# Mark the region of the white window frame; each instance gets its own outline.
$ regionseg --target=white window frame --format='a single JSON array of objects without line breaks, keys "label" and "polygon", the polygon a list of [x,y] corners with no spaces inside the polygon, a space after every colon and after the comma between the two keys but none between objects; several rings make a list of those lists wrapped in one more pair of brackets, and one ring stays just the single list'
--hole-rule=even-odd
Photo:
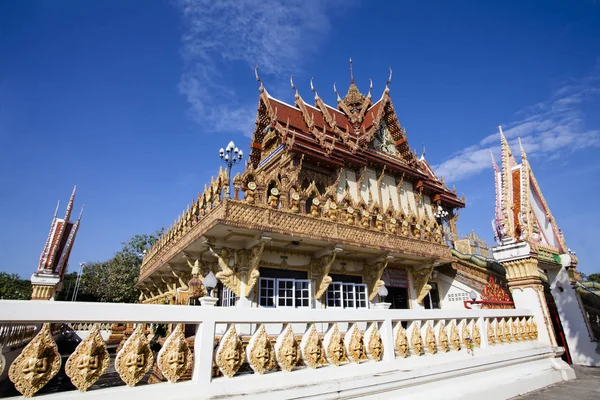
[{"label": "white window frame", "polygon": [[[304,279],[282,278],[265,278],[261,277],[259,280],[259,287],[257,303],[260,308],[312,308],[312,284],[310,280]],[[272,296],[271,297],[273,305],[262,305],[270,302],[262,294],[262,289],[265,288],[269,291],[272,289],[265,285],[266,282],[273,282]],[[292,296],[280,296],[280,290],[291,290],[291,295]],[[291,299],[291,305],[280,305],[280,299],[288,303]],[[295,294],[299,291],[301,292],[301,296],[297,299]],[[307,306],[302,305],[302,300],[307,300]],[[306,284],[308,287],[302,288],[302,284]],[[289,286],[291,282],[291,289],[289,287],[285,288],[283,286]]]},{"label": "white window frame", "polygon": [[222,307],[235,307],[235,305],[238,299],[233,291],[231,291],[228,287],[224,286],[222,291],[221,306]]},{"label": "white window frame", "polygon": [[[326,296],[325,303],[327,308],[339,308],[341,309],[346,308],[351,309],[368,308],[369,304],[367,300],[367,288],[365,284],[342,282],[331,282],[326,292]],[[337,300],[339,300],[339,305],[331,305]],[[338,298],[330,298],[333,293]]]},{"label": "white window frame", "polygon": [[[259,280],[258,303],[258,307],[269,308],[275,308],[277,305],[277,288],[276,279],[272,278],[264,278],[260,277]],[[272,291],[272,296],[265,296],[267,297],[262,296],[262,289],[264,288],[268,291]],[[261,304],[263,299],[265,299],[265,303],[268,303],[269,297],[272,301],[273,305],[265,305]],[[272,286],[271,288],[264,284],[267,282],[272,282]]]}]

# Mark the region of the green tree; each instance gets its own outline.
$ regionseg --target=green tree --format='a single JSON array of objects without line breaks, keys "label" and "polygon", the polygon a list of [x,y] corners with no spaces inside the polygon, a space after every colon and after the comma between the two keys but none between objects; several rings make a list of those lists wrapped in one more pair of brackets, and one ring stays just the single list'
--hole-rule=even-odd
[{"label": "green tree", "polygon": [[138,300],[139,292],[134,286],[137,281],[142,261],[145,253],[158,239],[162,233],[162,229],[150,235],[143,234],[137,235],[123,243],[124,247],[109,260],[102,262],[94,262],[88,263],[84,266],[82,274],[79,293],[97,301],[106,302],[134,303]]},{"label": "green tree", "polygon": [[6,300],[10,299],[17,300],[31,300],[32,291],[31,282],[28,280],[22,279],[16,274],[9,274],[4,272],[0,272],[0,299]]},{"label": "green tree", "polygon": [[587,281],[598,282],[600,283],[600,273],[593,273],[591,274],[586,276],[587,280],[586,278]]}]

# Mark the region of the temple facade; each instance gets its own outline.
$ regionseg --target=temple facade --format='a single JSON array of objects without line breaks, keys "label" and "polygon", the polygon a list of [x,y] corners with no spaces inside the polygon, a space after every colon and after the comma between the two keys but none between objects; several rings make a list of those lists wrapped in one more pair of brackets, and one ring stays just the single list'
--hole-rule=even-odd
[{"label": "temple facade", "polygon": [[81,220],[83,208],[77,220],[73,222],[70,219],[74,203],[76,191],[75,185],[67,206],[64,218],[57,218],[60,202],[57,205],[56,210],[52,220],[49,233],[43,250],[41,254],[37,270],[31,277],[32,289],[32,300],[46,300],[53,299],[58,292],[62,289],[62,279],[66,271],[70,254]]},{"label": "temple facade", "polygon": [[[309,104],[302,98],[291,76],[290,81],[294,96],[293,105],[272,97],[260,81],[257,115],[246,170],[232,178],[233,193],[229,193],[229,178],[226,171],[220,171],[145,256],[139,277],[140,301],[146,303],[190,304],[190,282],[195,285],[212,271],[217,276],[217,287],[213,292],[220,306],[318,308],[368,308],[381,306],[401,309],[462,308],[473,292],[480,300],[483,292],[501,294],[489,300],[507,299],[505,271],[490,258],[488,247],[479,239],[458,237],[456,226],[459,211],[466,203],[436,175],[423,155],[419,156],[409,146],[406,129],[400,124],[390,96],[391,68],[390,76],[379,99],[373,101],[370,86],[366,95],[360,92],[351,74],[350,85],[343,99],[334,88],[338,98],[336,107],[325,104],[310,81],[315,103]],[[467,244],[461,253],[460,243]]]},{"label": "temple facade", "polygon": [[540,323],[545,324],[550,336],[550,341],[564,348],[566,361],[577,364],[600,366],[600,348],[597,343],[600,338],[600,294],[594,284],[582,282],[577,270],[578,258],[567,246],[564,236],[551,212],[533,172],[524,149],[520,142],[521,162],[517,162],[500,127],[501,150],[502,158],[500,168],[493,159],[496,188],[496,211],[493,223],[496,239],[499,245],[492,249],[493,256],[505,269],[516,307],[528,307],[538,314]]}]

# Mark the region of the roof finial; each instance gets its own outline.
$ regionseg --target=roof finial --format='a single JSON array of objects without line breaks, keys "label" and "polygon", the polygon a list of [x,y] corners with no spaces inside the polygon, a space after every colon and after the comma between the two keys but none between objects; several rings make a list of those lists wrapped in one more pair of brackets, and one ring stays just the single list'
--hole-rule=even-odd
[{"label": "roof finial", "polygon": [[290,83],[293,90],[295,90],[296,94],[295,95],[297,100],[299,97],[298,89],[295,86],[293,80],[294,75],[292,74],[290,77]]},{"label": "roof finial", "polygon": [[392,80],[392,69],[390,65],[389,68],[389,75],[388,79],[386,83],[386,89],[387,89]]},{"label": "roof finial", "polygon": [[259,92],[260,90],[261,92],[264,90],[264,86],[263,83],[258,74],[258,65],[256,65],[255,68],[255,76],[257,81],[260,82]]},{"label": "roof finial", "polygon": [[372,84],[372,80],[373,79],[369,78],[370,84],[367,96],[369,99],[371,96]]},{"label": "roof finial", "polygon": [[54,215],[54,218],[58,217],[57,216],[60,204],[60,200],[58,200]]},{"label": "roof finial", "polygon": [[318,97],[318,95],[315,88],[314,87],[313,83],[314,77],[311,77],[310,84],[311,89],[315,94],[315,99],[319,98]]},{"label": "roof finial", "polygon": [[425,158],[426,151],[425,144],[422,144],[422,153],[420,158],[423,159]]},{"label": "roof finial", "polygon": [[78,219],[78,221],[80,221],[82,217],[85,206],[86,205],[83,205],[80,212]]},{"label": "roof finial", "polygon": [[65,220],[67,222],[69,221],[71,212],[73,207],[75,197],[77,186],[74,186],[73,191],[66,209]]},{"label": "roof finial", "polygon": [[353,71],[352,66],[352,58],[350,58],[349,61],[350,73],[351,83],[354,83]]},{"label": "roof finial", "polygon": [[336,87],[336,83],[334,82],[333,86],[334,90],[334,92],[337,96],[337,101],[339,102],[343,101],[342,100],[338,92]]}]

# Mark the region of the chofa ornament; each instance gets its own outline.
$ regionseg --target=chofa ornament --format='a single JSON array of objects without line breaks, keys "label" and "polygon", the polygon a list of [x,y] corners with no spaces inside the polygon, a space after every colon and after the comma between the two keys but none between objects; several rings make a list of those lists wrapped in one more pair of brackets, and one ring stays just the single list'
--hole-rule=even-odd
[{"label": "chofa ornament", "polygon": [[192,366],[193,360],[193,356],[185,337],[183,330],[183,324],[178,324],[171,334],[167,339],[158,354],[157,360],[157,364],[160,369],[169,382],[174,383],[182,377]]},{"label": "chofa ornament", "polygon": [[16,389],[26,397],[31,397],[42,388],[60,371],[61,359],[57,346],[52,337],[50,330],[50,324],[44,324],[40,331],[30,343],[25,347],[21,353],[10,366],[8,375],[10,380],[14,383]]},{"label": "chofa ornament", "polygon": [[154,360],[153,354],[150,348],[144,332],[146,324],[138,324],[131,336],[127,340],[122,349],[117,355],[115,361],[115,368],[121,378],[128,386],[132,387],[136,385],[152,367]]},{"label": "chofa ornament", "polygon": [[234,325],[231,325],[221,340],[217,349],[216,356],[216,363],[223,375],[227,377],[233,377],[244,362],[244,353],[241,341],[238,336]]},{"label": "chofa ornament", "polygon": [[89,334],[78,346],[68,359],[65,366],[65,372],[73,384],[79,391],[84,392],[90,387],[105,373],[109,366],[110,362],[110,357],[106,349],[106,346],[99,332],[99,325],[95,324]]}]

